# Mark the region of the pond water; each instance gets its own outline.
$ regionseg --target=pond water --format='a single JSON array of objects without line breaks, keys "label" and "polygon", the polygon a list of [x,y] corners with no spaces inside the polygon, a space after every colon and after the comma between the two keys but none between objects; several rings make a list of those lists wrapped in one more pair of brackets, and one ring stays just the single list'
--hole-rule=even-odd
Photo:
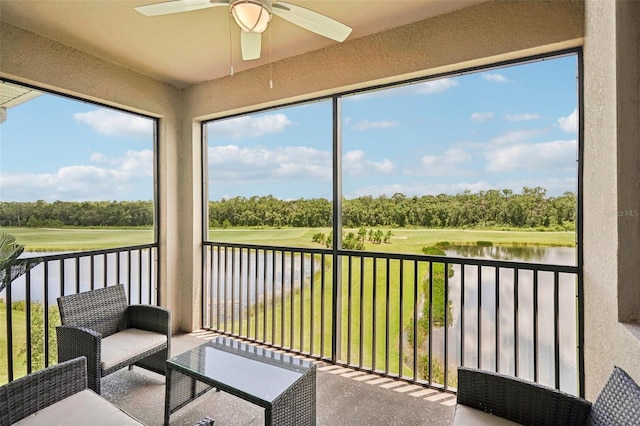
[{"label": "pond water", "polygon": [[[495,268],[482,267],[480,283],[478,279],[478,267],[474,265],[461,266],[456,264],[453,277],[449,278],[449,299],[452,303],[453,321],[448,330],[448,365],[450,370],[458,364],[495,370],[497,361],[499,371],[513,375],[516,344],[514,326],[516,317],[518,324],[517,339],[518,376],[532,380],[534,375],[534,322],[537,323],[539,383],[554,386],[554,333],[553,272],[542,272],[538,273],[538,307],[537,322],[534,310],[533,272],[520,270],[517,277],[518,289],[517,311],[515,308],[514,269],[501,269],[499,273],[499,285],[497,289]],[[559,274],[559,320],[558,325],[560,349],[560,389],[575,393],[577,388],[576,317],[576,277],[571,274]],[[465,257],[561,265],[576,265],[576,252],[573,247],[495,247],[449,247],[445,254],[454,257]],[[444,328],[435,328],[433,334],[433,356],[444,364]],[[461,275],[465,274],[463,295]],[[499,355],[496,361],[496,340]],[[464,307],[461,301],[464,295]]]},{"label": "pond water", "polygon": [[[43,302],[45,292],[45,283],[47,283],[48,299],[49,305],[55,305],[58,297],[63,294],[72,294],[81,291],[90,290],[92,281],[95,288],[122,282],[128,289],[132,303],[146,303],[150,300],[155,300],[154,295],[149,295],[149,283],[154,281],[155,265],[149,272],[149,249],[131,251],[130,257],[128,252],[114,253],[94,256],[92,265],[91,257],[70,258],[63,260],[57,260],[49,261],[45,269],[45,262],[39,264],[30,271],[30,296],[32,301]],[[11,301],[26,300],[26,274],[14,280],[11,284]],[[22,257],[41,257],[59,255],[65,252],[25,252]],[[6,289],[0,295],[0,299],[6,300]],[[64,274],[64,281],[60,278]]]}]

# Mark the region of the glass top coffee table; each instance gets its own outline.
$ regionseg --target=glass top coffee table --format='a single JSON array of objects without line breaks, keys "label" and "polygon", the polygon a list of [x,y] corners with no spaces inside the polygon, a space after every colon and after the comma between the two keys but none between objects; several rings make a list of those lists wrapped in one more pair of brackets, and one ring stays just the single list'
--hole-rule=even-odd
[{"label": "glass top coffee table", "polygon": [[225,337],[217,337],[208,342],[172,358],[167,361],[164,425],[168,425],[170,415],[212,388],[227,392],[265,408],[265,425],[316,425],[316,368],[315,363]]}]

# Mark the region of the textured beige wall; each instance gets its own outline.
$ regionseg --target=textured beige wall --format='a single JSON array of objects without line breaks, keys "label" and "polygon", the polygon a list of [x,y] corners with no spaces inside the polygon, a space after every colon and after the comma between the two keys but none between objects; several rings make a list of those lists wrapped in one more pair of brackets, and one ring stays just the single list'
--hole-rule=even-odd
[{"label": "textured beige wall", "polygon": [[[638,123],[639,109],[636,101],[635,108],[621,109],[626,92],[635,88],[632,82],[625,87],[615,77],[634,61],[636,70],[638,58],[616,56],[616,1],[587,0],[586,5],[586,35],[584,51],[584,174],[583,186],[584,206],[584,239],[585,331],[586,397],[591,400],[595,398],[615,365],[622,367],[640,383],[640,336],[633,336],[632,328],[618,322],[618,287],[637,286],[640,273],[638,258],[638,217],[624,215],[623,211],[638,209],[638,140],[631,138],[632,134],[617,124],[630,121]],[[629,36],[633,25],[633,21],[625,20],[620,37]],[[639,87],[636,80],[635,91]]]}]

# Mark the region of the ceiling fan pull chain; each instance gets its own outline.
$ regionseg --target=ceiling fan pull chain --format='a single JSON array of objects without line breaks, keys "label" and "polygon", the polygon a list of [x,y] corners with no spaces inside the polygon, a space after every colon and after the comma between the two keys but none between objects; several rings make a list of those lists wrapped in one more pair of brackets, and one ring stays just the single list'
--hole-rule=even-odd
[{"label": "ceiling fan pull chain", "polygon": [[229,51],[230,71],[230,76],[234,75],[233,61],[232,50],[232,15],[230,14],[228,15],[229,41]]},{"label": "ceiling fan pull chain", "polygon": [[272,62],[272,38],[271,27],[268,28],[269,44],[269,65],[270,79],[269,86],[270,84],[270,89],[273,89],[273,83]]}]

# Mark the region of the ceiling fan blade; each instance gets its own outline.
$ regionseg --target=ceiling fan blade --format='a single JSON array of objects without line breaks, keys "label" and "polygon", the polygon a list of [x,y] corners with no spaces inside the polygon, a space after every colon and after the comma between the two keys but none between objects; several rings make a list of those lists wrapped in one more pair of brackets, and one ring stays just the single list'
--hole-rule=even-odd
[{"label": "ceiling fan blade", "polygon": [[308,30],[337,41],[342,42],[348,37],[352,30],[351,28],[333,19],[319,13],[303,7],[283,2],[279,2],[272,5],[272,13],[278,16]]},{"label": "ceiling fan blade", "polygon": [[135,10],[147,16],[154,16],[184,12],[219,6],[229,6],[229,0],[176,0],[136,7]]},{"label": "ceiling fan blade", "polygon": [[252,60],[260,58],[261,50],[261,33],[248,32],[242,31],[241,34],[241,42],[242,60]]}]

